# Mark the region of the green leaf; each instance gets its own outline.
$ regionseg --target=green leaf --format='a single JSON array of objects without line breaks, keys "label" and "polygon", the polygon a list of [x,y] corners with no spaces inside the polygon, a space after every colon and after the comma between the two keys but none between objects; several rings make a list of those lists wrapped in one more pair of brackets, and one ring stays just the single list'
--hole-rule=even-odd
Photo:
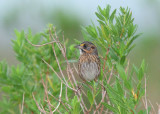
[{"label": "green leaf", "polygon": [[124,96],[124,92],[121,86],[121,84],[120,84],[118,79],[116,79],[117,88],[119,93],[122,97]]},{"label": "green leaf", "polygon": [[114,19],[116,12],[116,8],[112,13],[109,20],[111,24],[112,22],[113,24],[113,19]]},{"label": "green leaf", "polygon": [[128,79],[127,78],[124,68],[123,69],[122,65],[117,64],[116,67],[117,65],[118,72],[120,76],[124,81]]},{"label": "green leaf", "polygon": [[125,8],[121,7],[120,6],[120,10],[122,14],[125,14],[126,10],[125,12]]},{"label": "green leaf", "polygon": [[[97,27],[100,37],[104,36],[103,35],[101,30],[100,27]],[[99,42],[101,43],[100,40]],[[99,39],[98,38],[98,40],[99,40]]]},{"label": "green leaf", "polygon": [[14,31],[16,35],[17,38],[21,37],[20,36],[20,31],[19,33],[17,29],[14,30]]},{"label": "green leaf", "polygon": [[127,50],[127,56],[129,54],[132,49],[137,45],[135,44],[134,44],[128,49]]},{"label": "green leaf", "polygon": [[109,52],[111,56],[111,58],[115,60],[116,61],[120,60],[119,59],[118,56],[117,56],[112,48],[111,47]]},{"label": "green leaf", "polygon": [[[105,26],[105,23],[103,21],[99,20],[96,20],[100,23],[98,24]],[[103,31],[101,30],[100,30],[101,32]]]},{"label": "green leaf", "polygon": [[141,82],[139,82],[137,86],[137,92],[141,90],[140,89],[142,88]]},{"label": "green leaf", "polygon": [[141,81],[144,76],[144,72],[142,68],[140,68],[139,71],[138,76],[138,80],[140,80]]},{"label": "green leaf", "polygon": [[139,93],[138,99],[139,98],[140,99],[143,95],[144,97],[145,91],[145,89],[142,89]]},{"label": "green leaf", "polygon": [[128,37],[130,37],[135,33],[137,26],[135,25],[132,24],[134,23],[131,23],[128,28]]},{"label": "green leaf", "polygon": [[140,114],[147,114],[142,110],[141,110],[137,113]]},{"label": "green leaf", "polygon": [[120,64],[123,65],[125,61],[126,57],[127,56],[122,56],[120,60]]},{"label": "green leaf", "polygon": [[110,5],[107,5],[106,10],[106,15],[105,16],[108,21],[109,18],[109,16],[110,14],[109,15],[111,7]]},{"label": "green leaf", "polygon": [[133,68],[136,73],[136,75],[138,75],[138,71],[139,72],[137,67],[133,64]]},{"label": "green leaf", "polygon": [[4,86],[1,88],[3,92],[8,93],[12,92],[11,91],[11,87],[9,86]]},{"label": "green leaf", "polygon": [[104,102],[102,104],[109,110],[115,112],[115,113],[119,113],[118,109]]},{"label": "green leaf", "polygon": [[126,49],[128,49],[130,47],[134,40],[138,38],[141,34],[141,33],[137,35],[136,35],[133,37],[131,39],[127,44]]},{"label": "green leaf", "polygon": [[96,28],[90,25],[91,26],[86,27],[87,32],[94,38],[97,38],[97,33]]},{"label": "green leaf", "polygon": [[144,72],[145,72],[145,61],[144,58],[141,64],[141,67]]},{"label": "green leaf", "polygon": [[112,44],[112,48],[115,53],[116,53],[119,57],[120,55],[118,48],[113,46]]},{"label": "green leaf", "polygon": [[128,110],[125,102],[124,101],[124,96],[123,98],[121,97],[114,96],[114,98],[112,97],[110,97],[111,103],[112,101],[114,105],[115,103],[116,107],[123,108],[127,110]]},{"label": "green leaf", "polygon": [[96,12],[97,13],[95,13],[98,18],[103,21],[105,21],[105,18],[103,16]]},{"label": "green leaf", "polygon": [[137,78],[139,78],[137,79],[141,81],[144,76],[145,68],[145,61],[143,60],[141,64],[141,66],[138,72]]},{"label": "green leaf", "polygon": [[77,96],[73,96],[75,97],[72,99],[72,107],[73,111],[72,109],[72,114],[76,114],[80,113],[80,104],[78,100]]},{"label": "green leaf", "polygon": [[117,91],[108,84],[104,82],[105,86],[106,84],[105,88],[112,93],[119,98],[120,97],[122,97],[118,94],[120,93]]},{"label": "green leaf", "polygon": [[104,10],[102,10],[100,6],[98,6],[98,10],[104,17],[105,13]]},{"label": "green leaf", "polygon": [[129,90],[133,89],[132,88],[131,83],[129,80],[125,80],[124,83],[125,87]]},{"label": "green leaf", "polygon": [[93,96],[91,92],[91,91],[88,90],[87,92],[87,96],[89,101],[92,106],[93,103]]}]

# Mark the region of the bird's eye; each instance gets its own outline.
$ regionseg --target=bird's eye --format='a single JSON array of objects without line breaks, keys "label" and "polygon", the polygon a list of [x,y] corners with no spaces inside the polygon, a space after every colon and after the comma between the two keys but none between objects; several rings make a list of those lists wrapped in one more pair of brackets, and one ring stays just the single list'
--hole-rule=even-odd
[{"label": "bird's eye", "polygon": [[85,49],[87,47],[85,43],[83,46]]}]

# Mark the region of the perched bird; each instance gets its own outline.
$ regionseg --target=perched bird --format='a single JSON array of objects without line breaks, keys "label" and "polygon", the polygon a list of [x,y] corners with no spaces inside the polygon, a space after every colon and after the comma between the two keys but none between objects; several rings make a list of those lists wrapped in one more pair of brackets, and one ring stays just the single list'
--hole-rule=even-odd
[{"label": "perched bird", "polygon": [[75,46],[75,48],[78,48],[80,52],[79,62],[78,63],[78,69],[80,78],[84,81],[89,81],[96,80],[97,78],[100,74],[100,60],[98,54],[97,48],[93,43],[86,41],[84,42],[83,42],[79,45]]}]

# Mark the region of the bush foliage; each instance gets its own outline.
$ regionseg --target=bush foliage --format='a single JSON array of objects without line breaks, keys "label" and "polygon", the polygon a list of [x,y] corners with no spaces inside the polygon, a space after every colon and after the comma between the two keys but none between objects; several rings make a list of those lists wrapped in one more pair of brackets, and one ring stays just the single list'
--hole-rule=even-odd
[{"label": "bush foliage", "polygon": [[111,113],[111,112],[123,114],[135,113],[144,114],[149,112],[149,107],[145,106],[145,110],[142,110],[143,106],[141,101],[145,93],[144,75],[145,71],[145,63],[143,60],[140,67],[136,67],[135,65],[130,65],[127,56],[135,45],[133,44],[134,40],[140,36],[140,34],[136,34],[137,26],[133,23],[134,19],[129,8],[120,8],[117,12],[116,8],[113,12],[108,4],[107,7],[103,9],[98,5],[98,12],[95,13],[98,19],[99,24],[97,27],[93,24],[82,28],[82,32],[85,41],[90,41],[97,45],[99,51],[99,55],[101,59],[101,74],[98,82],[87,82],[81,85],[81,81],[77,79],[78,75],[76,65],[77,60],[79,56],[79,52],[74,49],[74,45],[80,43],[80,40],[75,40],[75,44],[69,45],[68,41],[61,31],[57,31],[55,27],[50,24],[44,32],[33,35],[30,28],[27,32],[15,30],[16,38],[13,42],[13,49],[16,54],[17,59],[20,63],[16,66],[9,67],[6,62],[2,61],[0,63],[0,88],[2,96],[2,99],[0,103],[0,113],[4,114],[9,113],[40,113],[38,112],[47,113],[70,113],[74,114],[81,113]]}]

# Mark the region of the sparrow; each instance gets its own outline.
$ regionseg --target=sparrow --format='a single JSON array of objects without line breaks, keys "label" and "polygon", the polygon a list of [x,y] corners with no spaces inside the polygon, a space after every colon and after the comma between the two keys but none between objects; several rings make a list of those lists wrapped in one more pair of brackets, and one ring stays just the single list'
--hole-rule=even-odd
[{"label": "sparrow", "polygon": [[95,82],[100,74],[100,60],[98,54],[97,48],[93,43],[86,41],[82,42],[80,45],[76,45],[75,48],[78,48],[80,52],[80,55],[78,63],[78,69],[80,78],[84,81],[90,81],[95,80]]}]

